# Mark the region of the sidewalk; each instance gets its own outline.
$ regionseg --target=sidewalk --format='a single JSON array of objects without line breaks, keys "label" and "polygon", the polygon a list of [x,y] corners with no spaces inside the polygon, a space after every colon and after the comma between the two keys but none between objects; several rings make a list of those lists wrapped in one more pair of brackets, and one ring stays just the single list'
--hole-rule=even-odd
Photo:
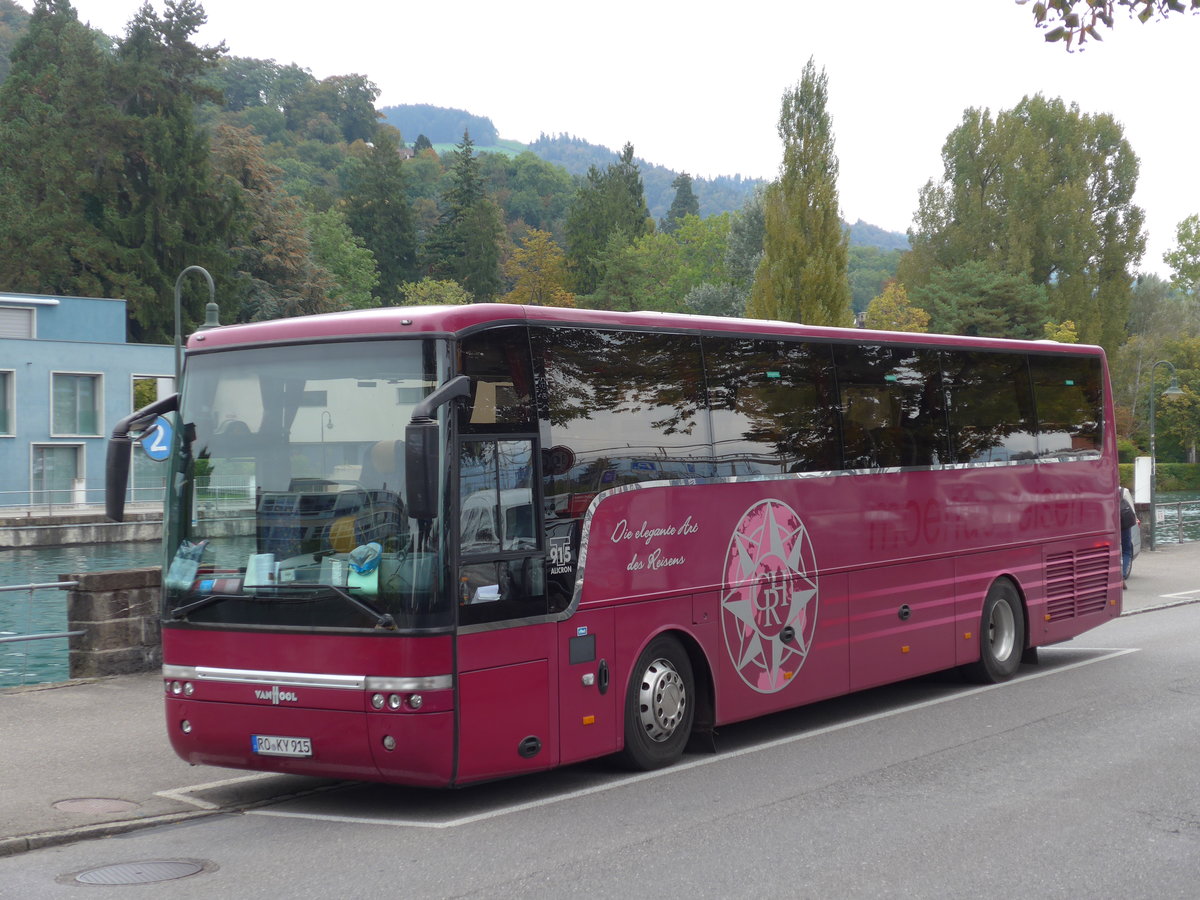
[{"label": "sidewalk", "polygon": [[[315,790],[330,782],[291,776],[266,775],[212,767],[190,767],[175,756],[167,741],[163,720],[162,681],[158,672],[52,686],[0,689],[0,856],[185,819],[248,808],[290,794]],[[1143,552],[1135,562],[1124,602],[1125,616],[1200,600],[1200,541]],[[61,801],[78,801],[60,808]]]}]

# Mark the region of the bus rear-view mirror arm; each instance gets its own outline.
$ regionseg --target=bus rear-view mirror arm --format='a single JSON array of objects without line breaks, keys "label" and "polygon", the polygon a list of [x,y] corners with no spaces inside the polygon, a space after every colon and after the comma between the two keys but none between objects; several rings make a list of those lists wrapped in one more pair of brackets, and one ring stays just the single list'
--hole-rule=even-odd
[{"label": "bus rear-view mirror arm", "polygon": [[105,491],[106,517],[113,522],[122,522],[133,439],[129,434],[133,429],[154,420],[159,415],[178,410],[179,394],[175,393],[155,401],[119,420],[114,427],[107,445]]},{"label": "bus rear-view mirror arm", "polygon": [[439,458],[438,429],[435,417],[437,409],[457,398],[470,397],[470,379],[463,374],[452,379],[434,391],[417,404],[405,433],[405,454],[406,488],[408,513],[412,518],[428,520],[438,518],[437,504],[438,468],[435,464]]}]

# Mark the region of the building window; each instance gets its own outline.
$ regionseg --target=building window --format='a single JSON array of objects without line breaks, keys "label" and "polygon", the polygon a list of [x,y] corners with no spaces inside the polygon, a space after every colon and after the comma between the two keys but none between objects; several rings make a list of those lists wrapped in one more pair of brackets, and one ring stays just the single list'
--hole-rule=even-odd
[{"label": "building window", "polygon": [[0,338],[12,338],[31,339],[35,337],[35,312],[33,308],[0,306]]},{"label": "building window", "polygon": [[100,375],[53,373],[52,378],[52,434],[57,435],[99,435],[101,418],[100,401]]},{"label": "building window", "polygon": [[13,387],[15,373],[11,370],[0,371],[0,435],[12,435],[15,429]]},{"label": "building window", "polygon": [[78,445],[57,444],[53,445],[33,444],[31,448],[31,503],[67,504],[84,499],[79,493],[82,489],[82,447]]}]

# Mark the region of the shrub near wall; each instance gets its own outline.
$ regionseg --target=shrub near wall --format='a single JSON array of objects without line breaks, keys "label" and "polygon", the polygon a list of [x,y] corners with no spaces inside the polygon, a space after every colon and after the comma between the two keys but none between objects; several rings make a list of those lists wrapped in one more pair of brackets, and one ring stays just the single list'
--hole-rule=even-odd
[{"label": "shrub near wall", "polygon": [[[1158,462],[1157,468],[1157,476],[1155,488],[1157,492],[1200,492],[1200,464]],[[1121,485],[1132,490],[1134,465],[1122,463],[1118,466]]]}]

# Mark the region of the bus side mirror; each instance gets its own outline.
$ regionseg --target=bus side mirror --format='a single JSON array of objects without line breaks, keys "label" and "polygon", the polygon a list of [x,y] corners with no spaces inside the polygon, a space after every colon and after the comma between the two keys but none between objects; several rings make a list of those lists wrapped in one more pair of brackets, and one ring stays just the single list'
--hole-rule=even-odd
[{"label": "bus side mirror", "polygon": [[408,424],[405,431],[405,464],[407,513],[411,518],[429,520],[437,518],[439,439],[439,429],[436,420],[428,419]]},{"label": "bus side mirror", "polygon": [[417,404],[405,433],[406,498],[408,514],[412,518],[429,520],[438,518],[437,504],[439,479],[439,431],[434,416],[439,408],[455,399],[470,397],[470,379],[464,375],[459,375],[439,387]]},{"label": "bus side mirror", "polygon": [[107,447],[105,481],[105,498],[106,516],[113,522],[122,522],[133,441],[129,433],[134,427],[152,422],[156,417],[165,413],[178,410],[179,395],[176,393],[160,399],[121,419],[114,427]]}]

